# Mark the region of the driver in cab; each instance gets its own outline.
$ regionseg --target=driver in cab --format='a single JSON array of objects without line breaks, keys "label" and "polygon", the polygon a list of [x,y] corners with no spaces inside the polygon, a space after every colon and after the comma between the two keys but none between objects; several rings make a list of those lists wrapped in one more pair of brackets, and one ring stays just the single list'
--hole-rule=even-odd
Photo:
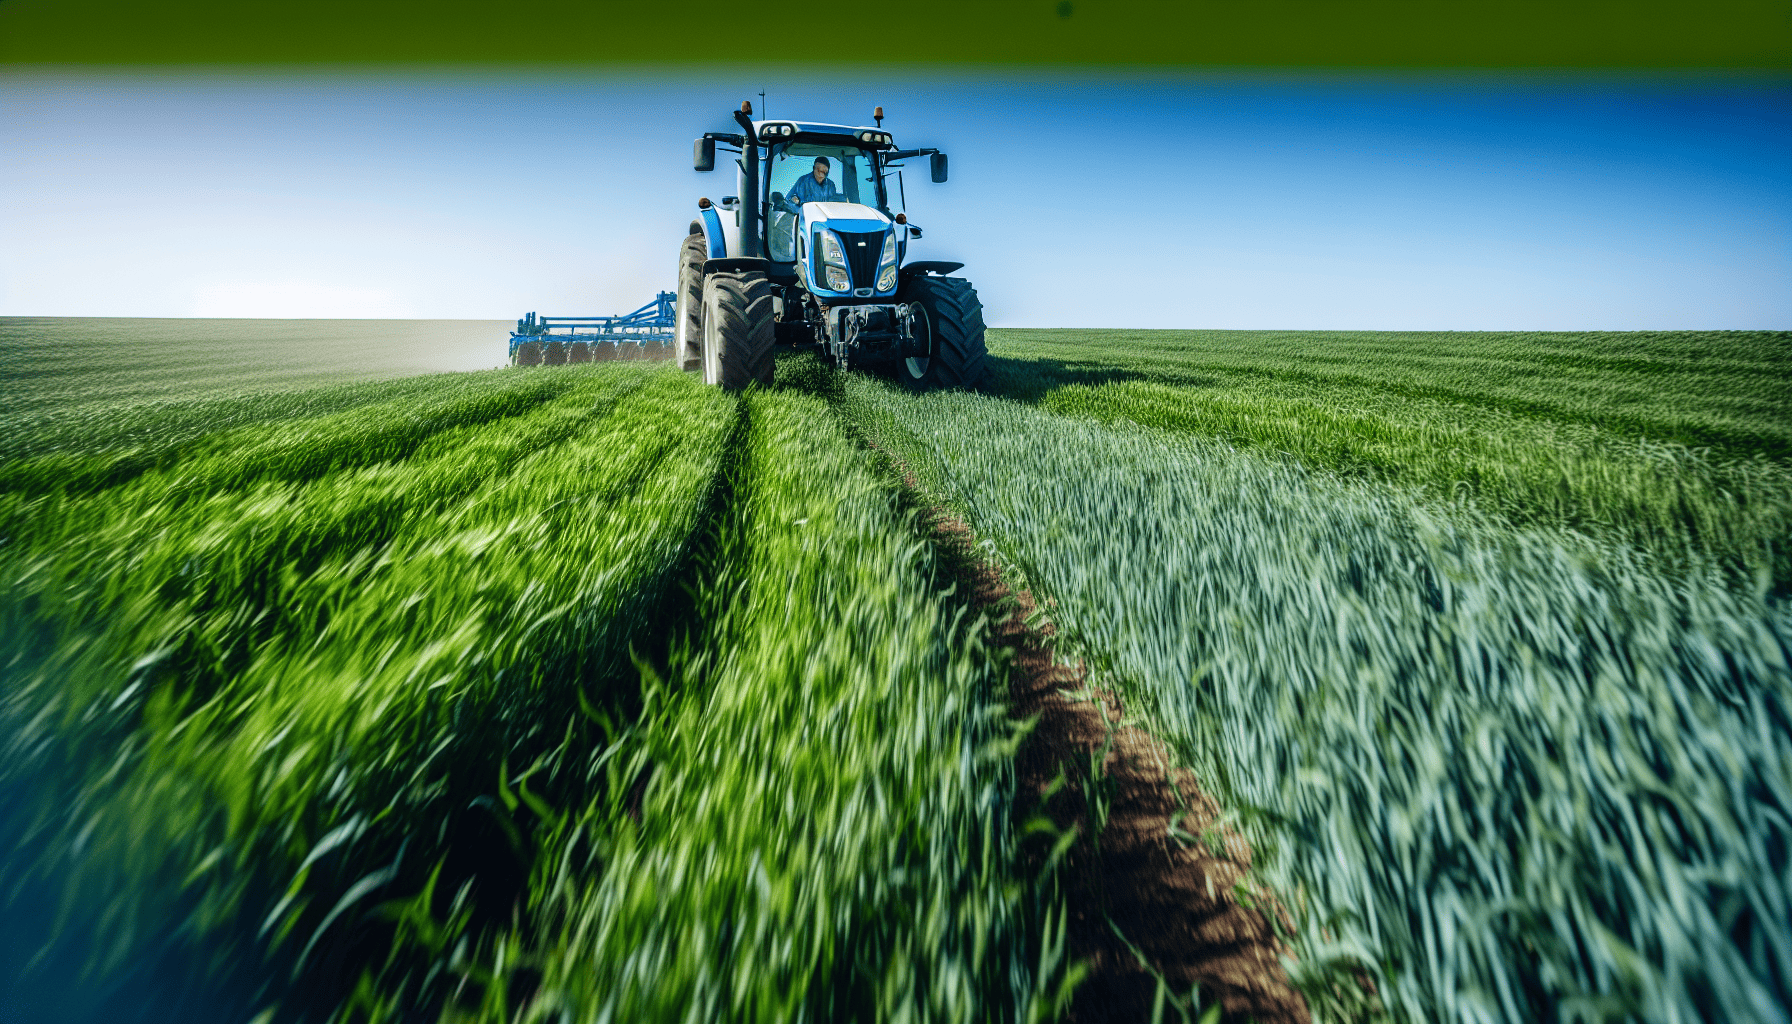
[{"label": "driver in cab", "polygon": [[845,198],[833,182],[828,180],[831,164],[827,156],[816,157],[811,175],[805,175],[792,185],[784,200],[784,206],[792,213],[800,213],[801,204],[812,202],[842,202]]}]

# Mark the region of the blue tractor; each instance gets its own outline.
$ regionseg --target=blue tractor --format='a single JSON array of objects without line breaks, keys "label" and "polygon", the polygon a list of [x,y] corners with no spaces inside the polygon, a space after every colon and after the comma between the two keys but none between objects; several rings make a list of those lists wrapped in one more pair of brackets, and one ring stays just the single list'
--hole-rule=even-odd
[{"label": "blue tractor", "polygon": [[923,232],[907,220],[900,171],[906,159],[927,156],[933,183],[947,181],[947,156],[934,149],[899,149],[882,126],[883,110],[876,108],[873,127],[780,120],[753,120],[750,102],[733,115],[741,133],[707,133],[694,143],[694,169],[713,171],[718,143],[738,154],[736,194],[715,203],[703,197],[680,250],[672,356],[709,383],[729,388],[771,383],[774,345],[816,348],[837,367],[884,369],[913,390],[976,386],[985,373],[986,351],[981,306],[970,282],[951,275],[962,263],[906,260],[908,244]]}]

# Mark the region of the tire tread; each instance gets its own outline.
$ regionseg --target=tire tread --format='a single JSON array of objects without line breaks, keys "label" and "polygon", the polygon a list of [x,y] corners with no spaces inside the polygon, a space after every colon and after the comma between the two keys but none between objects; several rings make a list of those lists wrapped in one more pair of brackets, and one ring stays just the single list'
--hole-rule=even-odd
[{"label": "tire tread", "polygon": [[926,276],[914,278],[904,290],[905,300],[921,302],[927,309],[934,328],[934,349],[925,383],[931,388],[970,389],[980,384],[987,374],[985,328],[980,301],[972,284],[964,278]]},{"label": "tire tread", "polygon": [[[668,347],[672,350],[672,357],[682,369],[702,372],[701,329],[703,264],[707,256],[707,242],[701,233],[692,233],[685,238],[680,249],[677,279],[680,299],[684,301],[682,311],[687,342],[683,350],[678,349],[676,326],[673,340]],[[695,282],[687,294],[688,282]]]},{"label": "tire tread", "polygon": [[706,295],[712,286],[715,292],[716,331],[721,347],[719,356],[720,384],[726,389],[737,390],[753,383],[770,386],[773,378],[775,332],[773,322],[773,298],[770,284],[764,274],[756,272],[717,272],[706,277]]}]

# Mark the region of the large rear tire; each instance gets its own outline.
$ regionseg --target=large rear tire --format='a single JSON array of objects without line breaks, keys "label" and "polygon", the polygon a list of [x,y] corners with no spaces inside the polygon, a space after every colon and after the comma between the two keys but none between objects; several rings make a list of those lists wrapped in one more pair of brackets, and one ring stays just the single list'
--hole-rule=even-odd
[{"label": "large rear tire", "polygon": [[672,357],[683,370],[700,372],[703,364],[702,342],[703,264],[707,256],[707,243],[704,235],[695,232],[684,239],[679,256],[675,319],[676,323]]},{"label": "large rear tire", "polygon": [[923,343],[924,356],[898,356],[895,368],[898,380],[913,391],[953,388],[974,388],[984,379],[987,352],[981,304],[971,283],[961,278],[922,276],[910,278],[899,292],[898,301],[912,306],[916,339]]},{"label": "large rear tire", "polygon": [[753,383],[772,385],[774,360],[773,298],[769,282],[762,272],[714,272],[704,278],[702,293],[702,365],[705,383],[736,391]]}]

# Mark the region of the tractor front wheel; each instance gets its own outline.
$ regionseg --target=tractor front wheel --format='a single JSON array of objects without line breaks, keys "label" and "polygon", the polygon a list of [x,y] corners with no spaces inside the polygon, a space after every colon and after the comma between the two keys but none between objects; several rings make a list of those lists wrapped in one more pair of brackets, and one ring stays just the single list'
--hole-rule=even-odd
[{"label": "tractor front wheel", "polygon": [[694,372],[702,370],[703,360],[701,335],[703,292],[703,264],[707,256],[707,245],[704,234],[696,233],[687,236],[681,247],[678,268],[675,316],[675,335],[672,345],[672,357],[681,369]]},{"label": "tractor front wheel", "polygon": [[736,390],[755,382],[769,387],[773,378],[773,299],[770,285],[763,272],[714,272],[703,277],[701,320],[702,367],[705,383]]},{"label": "tractor front wheel", "polygon": [[914,344],[906,353],[898,355],[895,368],[898,380],[907,388],[918,391],[946,388],[972,388],[981,382],[986,371],[985,327],[977,294],[969,281],[959,278],[924,276],[910,278],[900,290],[898,301],[909,305],[913,316]]}]

